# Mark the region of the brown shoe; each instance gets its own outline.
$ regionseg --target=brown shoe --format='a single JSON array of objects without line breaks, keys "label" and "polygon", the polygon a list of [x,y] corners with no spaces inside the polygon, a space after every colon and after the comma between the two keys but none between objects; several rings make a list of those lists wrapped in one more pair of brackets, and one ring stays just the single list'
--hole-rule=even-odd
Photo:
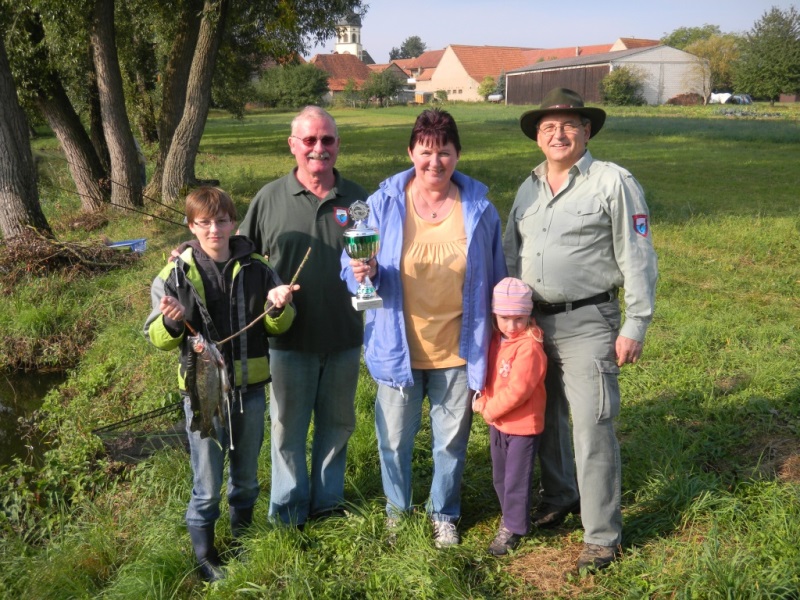
[{"label": "brown shoe", "polygon": [[617,546],[603,546],[589,543],[585,543],[583,550],[579,557],[577,564],[578,571],[598,571],[607,567],[616,560],[619,554]]},{"label": "brown shoe", "polygon": [[567,516],[571,514],[580,514],[580,500],[576,500],[573,504],[565,506],[560,506],[547,503],[540,504],[532,516],[532,524],[538,528],[545,529],[555,527],[563,523]]}]

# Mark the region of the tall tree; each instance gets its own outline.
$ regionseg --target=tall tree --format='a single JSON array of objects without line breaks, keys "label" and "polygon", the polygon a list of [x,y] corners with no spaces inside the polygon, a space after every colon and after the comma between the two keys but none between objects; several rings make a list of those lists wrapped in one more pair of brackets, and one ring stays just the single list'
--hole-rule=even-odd
[{"label": "tall tree", "polygon": [[103,125],[104,136],[110,154],[111,194],[112,204],[124,207],[134,207],[143,205],[142,188],[138,167],[137,152],[125,105],[125,97],[115,38],[114,17],[114,0],[95,0],[92,16],[91,40]]},{"label": "tall tree", "polygon": [[375,100],[379,106],[384,106],[393,97],[397,95],[403,86],[403,81],[388,69],[378,73],[372,72],[364,83],[361,91],[364,97],[365,101]]},{"label": "tall tree", "polygon": [[427,50],[427,46],[421,39],[419,36],[409,36],[402,44],[400,48],[393,47],[389,56],[390,61],[398,59],[414,58],[419,56]]},{"label": "tall tree", "polygon": [[0,154],[0,231],[4,238],[8,239],[20,234],[28,225],[50,234],[50,228],[40,206],[36,181],[36,167],[30,148],[28,123],[24,112],[19,104],[15,86],[6,52],[4,39],[0,35],[0,146],[3,150]]},{"label": "tall tree", "polygon": [[680,27],[661,38],[660,42],[665,45],[678,49],[684,50],[689,45],[701,40],[707,39],[714,35],[719,36],[721,33],[719,26],[715,25],[706,24],[701,27]]},{"label": "tall tree", "polygon": [[707,103],[712,92],[733,91],[733,83],[734,69],[739,57],[739,44],[740,40],[737,36],[730,34],[715,35],[705,39],[699,40],[687,46],[684,50],[698,58],[692,75],[701,76],[704,83],[704,89],[700,92],[704,97],[704,103]]},{"label": "tall tree", "polygon": [[800,93],[800,15],[793,6],[784,11],[775,7],[764,13],[744,39],[742,45],[740,59],[734,77],[737,91],[749,93],[754,96],[768,99],[773,105],[781,93]]},{"label": "tall tree", "polygon": [[211,85],[218,50],[230,6],[229,0],[205,0],[202,19],[196,47],[190,70],[184,109],[181,119],[176,129],[164,166],[164,173],[162,185],[162,198],[168,202],[176,200],[185,187],[198,184],[195,178],[195,159],[211,102]]}]

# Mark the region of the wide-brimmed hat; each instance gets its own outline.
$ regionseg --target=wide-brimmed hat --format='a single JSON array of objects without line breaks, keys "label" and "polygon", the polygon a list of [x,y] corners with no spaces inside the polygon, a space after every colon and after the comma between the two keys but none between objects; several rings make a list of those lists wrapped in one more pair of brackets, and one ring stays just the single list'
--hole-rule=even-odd
[{"label": "wide-brimmed hat", "polygon": [[591,123],[590,137],[596,135],[602,127],[605,121],[606,115],[605,111],[599,108],[585,107],[583,100],[578,93],[566,88],[554,88],[544,98],[539,109],[527,111],[520,117],[520,126],[525,135],[532,139],[537,140],[537,127],[538,123],[544,115],[555,112],[564,113],[574,113],[588,118]]}]

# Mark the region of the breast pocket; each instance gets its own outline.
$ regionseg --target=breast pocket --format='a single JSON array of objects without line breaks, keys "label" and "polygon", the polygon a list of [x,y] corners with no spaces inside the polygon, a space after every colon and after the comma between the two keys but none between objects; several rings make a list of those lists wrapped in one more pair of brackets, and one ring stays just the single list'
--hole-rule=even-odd
[{"label": "breast pocket", "polygon": [[559,243],[566,246],[587,245],[599,235],[603,225],[607,220],[606,216],[602,209],[602,205],[599,198],[594,197],[570,200],[564,203],[560,215],[557,232]]}]

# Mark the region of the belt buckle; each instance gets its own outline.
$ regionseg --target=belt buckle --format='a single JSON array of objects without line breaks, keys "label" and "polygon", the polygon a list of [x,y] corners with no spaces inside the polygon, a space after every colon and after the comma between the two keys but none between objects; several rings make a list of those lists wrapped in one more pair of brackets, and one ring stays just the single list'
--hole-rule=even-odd
[{"label": "belt buckle", "polygon": [[565,312],[571,312],[573,303],[571,302],[565,302],[564,304],[565,310]]}]

